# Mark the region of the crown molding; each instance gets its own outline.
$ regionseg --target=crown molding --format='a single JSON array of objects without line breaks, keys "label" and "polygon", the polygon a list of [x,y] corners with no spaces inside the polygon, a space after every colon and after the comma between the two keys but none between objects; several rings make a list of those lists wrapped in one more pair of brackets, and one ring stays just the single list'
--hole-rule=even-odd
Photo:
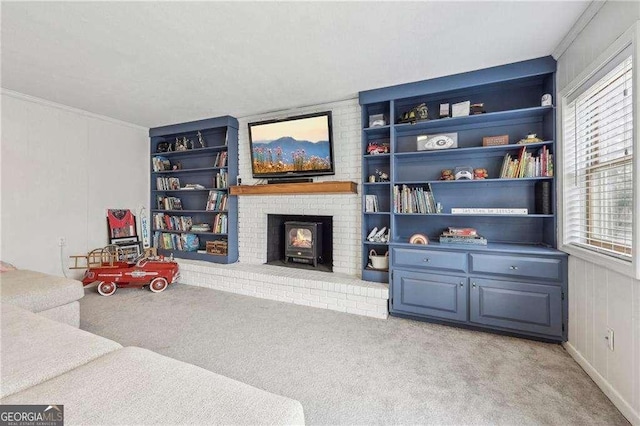
[{"label": "crown molding", "polygon": [[147,132],[150,128],[127,122],[106,116],[94,113],[88,111],[58,103],[7,89],[3,88],[0,88],[0,94],[26,101],[36,103],[42,105],[59,109],[80,115],[116,124],[132,128],[143,130]]},{"label": "crown molding", "polygon": [[553,58],[557,60],[568,48],[605,4],[608,0],[594,0],[589,5],[552,53]]}]

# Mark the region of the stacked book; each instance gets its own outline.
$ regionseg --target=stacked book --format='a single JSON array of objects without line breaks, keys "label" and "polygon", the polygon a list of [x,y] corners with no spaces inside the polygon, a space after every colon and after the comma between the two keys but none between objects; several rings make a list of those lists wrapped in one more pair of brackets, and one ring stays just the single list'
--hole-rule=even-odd
[{"label": "stacked book", "polygon": [[171,216],[161,213],[155,213],[153,216],[153,225],[154,229],[162,229],[180,231],[187,231],[191,230],[192,224],[192,217],[188,216]]},{"label": "stacked book", "polygon": [[214,162],[214,167],[225,167],[227,162],[227,153],[225,150],[224,152],[220,152],[218,153]]},{"label": "stacked book", "polygon": [[206,211],[225,211],[227,207],[227,196],[226,192],[220,191],[210,191],[206,207]]},{"label": "stacked book", "polygon": [[170,161],[166,158],[161,156],[157,156],[152,158],[153,170],[154,172],[171,170],[171,166]]},{"label": "stacked book", "polygon": [[191,228],[191,231],[194,232],[209,232],[211,231],[211,227],[209,224],[205,223],[201,223],[197,224],[193,224]]},{"label": "stacked book", "polygon": [[450,227],[442,233],[439,238],[440,243],[455,244],[487,245],[487,240],[478,234],[476,228],[466,228]]},{"label": "stacked book", "polygon": [[228,222],[227,215],[223,213],[222,213],[215,215],[213,226],[213,232],[216,233],[223,234],[227,233]]},{"label": "stacked book", "polygon": [[366,195],[365,198],[365,212],[377,212],[379,211],[379,207],[378,198],[376,195]]},{"label": "stacked book", "polygon": [[180,188],[180,182],[178,178],[164,178],[158,177],[156,181],[156,189],[159,190],[179,190]]},{"label": "stacked book", "polygon": [[198,236],[191,234],[172,234],[160,232],[155,232],[153,238],[153,246],[160,249],[170,250],[193,251],[197,250],[199,243]]},{"label": "stacked book", "polygon": [[157,208],[160,210],[182,210],[182,206],[180,198],[176,197],[167,197],[157,196]]},{"label": "stacked book", "polygon": [[220,172],[216,174],[216,177],[214,178],[213,187],[216,188],[227,188],[228,184],[228,175],[226,170],[220,170]]},{"label": "stacked book", "polygon": [[420,214],[437,213],[436,201],[433,196],[430,185],[428,189],[422,188],[421,187],[411,188],[406,185],[402,185],[402,187],[395,185],[393,190],[394,194],[394,213],[416,213]]},{"label": "stacked book", "polygon": [[509,153],[505,154],[500,174],[500,178],[520,178],[543,177],[553,177],[553,156],[549,151],[547,147],[543,146],[538,152],[536,157],[531,153],[526,151],[526,147],[522,147],[517,157],[513,159]]}]

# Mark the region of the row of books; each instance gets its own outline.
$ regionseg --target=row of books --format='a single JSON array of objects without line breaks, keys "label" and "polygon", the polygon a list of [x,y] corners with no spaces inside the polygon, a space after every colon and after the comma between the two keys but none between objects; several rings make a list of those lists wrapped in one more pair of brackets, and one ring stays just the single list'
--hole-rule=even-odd
[{"label": "row of books", "polygon": [[180,231],[190,231],[193,225],[193,221],[191,216],[171,216],[161,213],[155,213],[153,216],[153,229],[162,229]]},{"label": "row of books", "polygon": [[378,198],[376,195],[366,195],[365,198],[365,212],[377,212],[379,211],[379,207]]},{"label": "row of books", "polygon": [[526,147],[523,147],[516,158],[512,158],[510,154],[505,154],[500,174],[500,178],[519,178],[542,177],[553,177],[553,154],[551,154],[545,145],[538,151],[537,156],[533,156],[533,153],[526,151]]},{"label": "row of books", "polygon": [[402,187],[395,185],[393,190],[394,196],[394,213],[419,213],[423,214],[428,213],[437,213],[437,206],[430,187],[427,189],[420,187],[411,188],[406,185],[402,185]]},{"label": "row of books", "polygon": [[467,228],[449,227],[447,230],[443,231],[439,238],[440,243],[455,244],[485,245],[487,245],[487,239],[478,234],[476,228]]},{"label": "row of books", "polygon": [[157,208],[161,210],[182,210],[182,206],[180,198],[176,197],[169,197],[157,196]]},{"label": "row of books", "polygon": [[223,213],[220,213],[215,216],[212,229],[212,232],[217,233],[227,233],[228,227],[228,220],[227,215]]},{"label": "row of books", "polygon": [[169,250],[192,251],[197,251],[199,247],[199,240],[197,236],[193,234],[178,234],[164,233],[159,231],[154,233],[153,240],[153,246],[157,248]]},{"label": "row of books", "polygon": [[216,176],[213,181],[213,187],[216,188],[227,188],[228,186],[228,174],[226,170],[220,170],[220,172],[216,174]]},{"label": "row of books", "polygon": [[153,171],[157,172],[160,171],[166,171],[171,170],[171,165],[169,160],[165,157],[159,156],[157,156],[152,158]]},{"label": "row of books", "polygon": [[180,190],[180,183],[179,178],[171,177],[167,178],[163,177],[158,177],[156,180],[156,190]]},{"label": "row of books", "polygon": [[214,163],[214,167],[225,167],[227,162],[227,153],[228,152],[224,151],[223,152],[219,152],[216,157]]},{"label": "row of books", "polygon": [[210,191],[206,207],[206,211],[225,211],[227,208],[227,193],[222,191]]}]

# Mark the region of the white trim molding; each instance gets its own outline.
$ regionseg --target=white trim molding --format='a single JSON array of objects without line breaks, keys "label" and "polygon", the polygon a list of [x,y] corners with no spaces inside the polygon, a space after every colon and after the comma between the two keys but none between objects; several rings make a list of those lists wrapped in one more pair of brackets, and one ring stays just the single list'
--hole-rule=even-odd
[{"label": "white trim molding", "polygon": [[116,124],[138,129],[146,130],[148,132],[149,128],[144,126],[120,120],[110,117],[73,107],[36,97],[4,88],[0,88],[0,93],[3,95],[9,96],[26,101],[60,109],[88,117],[105,121]]},{"label": "white trim molding", "polygon": [[581,354],[570,342],[564,342],[563,346],[571,356],[592,379],[603,392],[614,404],[623,415],[629,420],[632,425],[640,425],[640,417],[627,402],[611,385]]},{"label": "white trim molding", "polygon": [[557,60],[565,52],[578,36],[605,4],[607,0],[595,0],[590,3],[586,9],[578,19],[571,29],[561,41],[551,54]]},{"label": "white trim molding", "polygon": [[[559,109],[556,120],[558,147],[556,166],[557,170],[558,200],[558,233],[559,249],[587,261],[591,262],[633,278],[640,279],[640,179],[640,119],[640,108],[638,108],[638,92],[640,76],[640,21],[637,21],[626,31],[562,90],[558,95],[558,103]],[[631,261],[622,261],[613,257],[591,251],[565,242],[564,217],[564,190],[565,186],[564,177],[563,115],[567,105],[567,99],[605,65],[630,46],[632,46],[633,58],[633,74],[634,138],[633,145],[635,154],[633,160],[634,185],[633,192],[633,244]]]}]

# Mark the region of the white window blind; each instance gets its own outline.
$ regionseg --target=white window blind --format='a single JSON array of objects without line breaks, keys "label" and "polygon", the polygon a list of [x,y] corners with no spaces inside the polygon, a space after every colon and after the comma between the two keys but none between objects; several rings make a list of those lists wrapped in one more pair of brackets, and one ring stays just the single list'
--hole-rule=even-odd
[{"label": "white window blind", "polygon": [[631,261],[633,240],[633,130],[632,59],[630,49],[626,49],[597,73],[569,98],[563,111],[564,181],[564,242]]}]

